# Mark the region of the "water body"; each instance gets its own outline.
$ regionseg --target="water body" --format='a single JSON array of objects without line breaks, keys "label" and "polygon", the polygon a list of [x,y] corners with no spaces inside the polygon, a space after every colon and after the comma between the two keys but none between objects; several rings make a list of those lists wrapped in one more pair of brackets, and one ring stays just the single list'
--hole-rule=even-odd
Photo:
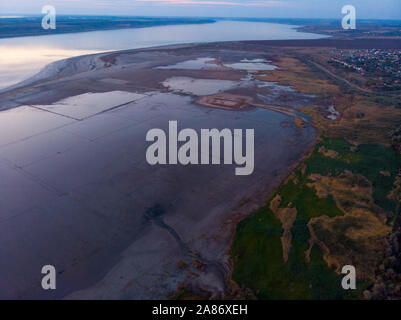
[{"label": "water body", "polygon": [[198,79],[186,77],[172,77],[163,82],[164,86],[176,92],[178,92],[200,96],[215,94],[219,92],[226,91],[235,87],[238,86],[239,83],[235,81],[224,80],[214,79]]},{"label": "water body", "polygon": [[183,25],[171,26],[161,26],[145,28],[88,32],[42,36],[23,37],[6,39],[0,39],[0,89],[17,83],[36,73],[47,64],[54,61],[80,55],[89,54],[113,50],[119,50],[184,43],[225,41],[256,40],[312,39],[322,38],[326,36],[309,33],[297,32],[296,26],[290,25],[259,22],[229,21],[217,21],[219,22],[208,24]]},{"label": "water body", "polygon": [[[91,93],[89,89],[86,93],[70,97],[45,105],[29,104],[0,112],[0,195],[0,277],[3,281],[0,287],[0,298],[60,298],[68,296],[78,298],[164,298],[187,275],[178,269],[178,261],[192,264],[192,259],[177,241],[176,237],[191,250],[196,250],[209,260],[218,261],[225,251],[232,232],[227,226],[241,204],[257,207],[276,183],[281,180],[314,139],[315,131],[309,126],[302,130],[294,125],[292,117],[269,110],[258,108],[242,112],[209,108],[195,105],[192,97],[172,93],[111,91],[106,93]],[[231,40],[286,38],[303,36],[289,26],[242,22],[221,22],[208,25],[158,27],[143,29],[119,30],[0,40],[0,72],[6,82],[13,75],[22,79],[40,65],[72,55],[172,43]],[[177,120],[180,128],[193,128],[198,132],[203,128],[255,129],[255,172],[248,176],[235,176],[233,165],[151,166],[145,160],[147,144],[144,138],[150,129],[159,128],[167,131],[168,120]],[[39,285],[42,265],[55,264],[58,274],[56,292],[44,291]],[[181,90],[196,92],[205,83],[192,81],[188,78],[174,83]],[[158,221],[150,221],[145,210],[159,206],[165,209]],[[214,83],[213,90],[232,87],[233,82]],[[113,84],[124,83],[123,79],[102,78]],[[206,274],[205,281],[216,283],[211,272]],[[197,65],[205,65],[206,61],[196,61]],[[222,33],[214,32],[216,25]]]},{"label": "water body", "polygon": [[278,67],[269,64],[268,62],[263,59],[257,59],[251,60],[245,59],[238,63],[226,64],[224,65],[226,66],[235,69],[251,71],[275,70]]},{"label": "water body", "polygon": [[[314,129],[309,126],[302,130],[295,126],[289,116],[261,108],[243,112],[215,109],[194,105],[191,97],[167,93],[150,92],[141,97],[129,92],[108,92],[114,101],[106,100],[103,93],[85,94],[58,101],[51,105],[23,106],[0,112],[0,188],[2,197],[0,203],[0,299],[21,298],[56,299],[72,294],[72,298],[122,298],[162,298],[187,276],[177,266],[179,260],[191,264],[192,257],[176,243],[177,239],[164,229],[167,225],[189,249],[196,250],[210,260],[216,260],[224,252],[231,233],[227,226],[238,211],[236,204],[245,201],[256,204],[257,194],[265,196],[275,180],[286,175],[288,169],[304,152],[314,139]],[[248,176],[236,176],[234,165],[166,165],[150,166],[144,157],[149,144],[144,138],[149,129],[160,128],[168,132],[168,119],[177,119],[179,129],[192,128],[199,132],[203,128],[255,129],[255,172]],[[51,264],[57,267],[57,290],[44,291],[40,286],[42,265]],[[73,113],[75,119],[67,116],[65,105],[72,107],[79,105],[97,107],[90,116],[83,107],[83,114]],[[155,224],[144,215],[145,209],[160,205],[165,211]],[[114,107],[128,101],[133,101],[118,108]]]}]

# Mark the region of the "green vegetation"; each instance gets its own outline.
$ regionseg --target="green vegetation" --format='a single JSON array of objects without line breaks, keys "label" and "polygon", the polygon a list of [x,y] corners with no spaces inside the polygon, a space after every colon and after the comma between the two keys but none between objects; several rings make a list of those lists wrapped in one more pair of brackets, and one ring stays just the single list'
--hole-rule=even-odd
[{"label": "green vegetation", "polygon": [[[388,199],[387,196],[394,186],[395,179],[398,173],[398,169],[401,165],[401,155],[391,148],[377,144],[368,144],[358,146],[355,151],[352,151],[352,145],[342,139],[325,138],[317,144],[313,153],[309,159],[305,162],[307,174],[317,173],[326,176],[337,176],[347,170],[365,177],[372,183],[373,189],[373,196],[376,204],[385,210],[394,211],[396,207],[397,203]],[[339,156],[335,158],[326,157],[318,152],[320,146],[324,146],[328,149],[338,152]],[[389,175],[383,174],[388,173]]]},{"label": "green vegetation", "polygon": [[[386,197],[393,187],[394,181],[401,163],[401,156],[389,147],[378,145],[362,145],[355,147],[343,139],[324,138],[316,146],[311,156],[298,168],[287,182],[279,187],[271,197],[266,205],[244,220],[237,227],[236,234],[231,251],[234,267],[232,277],[238,284],[252,289],[258,298],[265,299],[346,299],[360,297],[362,292],[367,288],[370,282],[360,282],[357,286],[358,290],[351,291],[344,291],[341,287],[341,278],[323,259],[323,253],[317,244],[313,246],[309,256],[311,261],[307,262],[306,253],[309,247],[310,233],[307,225],[310,219],[324,215],[329,217],[344,216],[343,212],[338,208],[330,195],[325,198],[318,197],[314,188],[308,186],[310,174],[318,174],[324,176],[338,176],[346,170],[365,176],[373,185],[373,196],[377,205],[387,210],[393,210],[397,204]],[[283,232],[281,222],[274,214],[270,208],[270,202],[276,195],[280,195],[281,199],[280,207],[293,207],[297,209],[297,217],[291,230],[292,238],[288,261],[284,262],[281,242],[280,238]],[[319,152],[320,147],[335,151],[330,157]],[[338,221],[338,228],[345,230],[340,224],[351,219]],[[351,242],[348,237],[343,243]]]},{"label": "green vegetation", "polygon": [[[236,236],[231,252],[234,259],[234,267],[233,279],[238,282],[254,290],[259,298],[266,299],[301,299],[305,298],[316,299],[334,299],[342,297],[343,291],[339,285],[340,281],[338,276],[326,265],[322,258],[322,254],[319,248],[314,246],[310,258],[310,263],[305,262],[305,252],[308,248],[309,234],[307,223],[310,218],[325,214],[329,216],[343,215],[341,211],[337,208],[331,198],[323,199],[317,197],[314,190],[306,186],[307,179],[301,178],[301,174],[298,170],[295,178],[280,187],[274,195],[279,194],[282,198],[281,207],[289,206],[297,208],[298,214],[292,230],[293,240],[288,262],[284,263],[281,243],[282,227],[280,222],[270,209],[268,204],[260,209],[254,214],[240,223],[237,228]],[[296,178],[297,184],[293,183]]]}]

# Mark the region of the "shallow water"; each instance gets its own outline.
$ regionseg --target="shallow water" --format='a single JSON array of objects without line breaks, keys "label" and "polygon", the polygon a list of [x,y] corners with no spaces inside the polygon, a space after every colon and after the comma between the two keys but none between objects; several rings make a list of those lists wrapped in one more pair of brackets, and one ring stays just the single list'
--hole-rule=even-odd
[{"label": "shallow water", "polygon": [[225,64],[226,67],[229,67],[235,69],[251,71],[264,71],[264,70],[268,71],[275,70],[277,67],[268,63],[265,60],[261,59],[247,60],[249,59],[242,59],[241,62],[229,64]]},{"label": "shallow water", "polygon": [[182,93],[191,94],[199,96],[209,95],[214,94],[231,89],[239,85],[239,82],[227,80],[209,79],[198,79],[187,77],[173,77],[168,79],[163,82],[163,86],[164,86],[175,92]]},{"label": "shallow water", "polygon": [[304,39],[318,39],[326,36],[315,34],[298,32],[293,28],[297,26],[259,22],[227,21],[220,21],[216,23],[206,24],[167,26],[144,28],[88,32],[68,34],[0,39],[0,89],[19,82],[36,73],[43,67],[51,62],[69,57],[111,50],[120,50],[183,43],[224,41],[257,40]]},{"label": "shallow water", "polygon": [[147,95],[142,94],[120,91],[111,91],[113,92],[95,93],[90,93],[92,92],[70,97],[54,103],[51,105],[38,105],[36,107],[47,111],[80,120],[108,110],[143,98]]},{"label": "shallow water", "polygon": [[[291,117],[265,109],[256,109],[240,112],[195,106],[191,97],[162,93],[153,93],[118,108],[113,107],[131,97],[129,93],[110,93],[121,98],[118,102],[107,101],[102,106],[108,110],[78,121],[47,110],[59,113],[58,106],[20,107],[0,112],[0,191],[1,189],[0,214],[0,272],[1,277],[0,298],[60,298],[78,289],[86,288],[103,277],[121,258],[121,252],[129,245],[133,245],[136,252],[128,257],[134,262],[118,281],[112,281],[114,290],[103,290],[104,295],[115,292],[131,297],[142,297],[147,294],[143,287],[153,285],[159,298],[166,289],[166,274],[174,273],[179,255],[174,253],[176,246],[173,238],[160,238],[166,233],[158,228],[155,236],[148,232],[156,227],[143,221],[144,209],[160,203],[166,209],[165,218],[169,225],[178,231],[183,241],[198,249],[202,249],[211,229],[204,219],[222,219],[242,197],[249,197],[282,174],[303,154],[306,147],[314,140],[314,130],[310,126],[302,130],[293,125]],[[248,176],[236,176],[234,165],[149,166],[144,158],[148,144],[144,139],[149,129],[158,128],[168,131],[168,120],[177,120],[179,129],[192,128],[198,132],[202,128],[255,129],[255,172]],[[40,289],[41,266],[49,263],[58,267],[57,289],[54,293]],[[89,106],[99,99],[101,95],[82,95],[63,101],[73,106],[80,100]],[[137,239],[141,239],[154,248],[134,244]],[[149,268],[164,278],[152,278]],[[140,285],[129,286],[131,279]],[[289,122],[289,126],[281,126],[282,121]]]}]

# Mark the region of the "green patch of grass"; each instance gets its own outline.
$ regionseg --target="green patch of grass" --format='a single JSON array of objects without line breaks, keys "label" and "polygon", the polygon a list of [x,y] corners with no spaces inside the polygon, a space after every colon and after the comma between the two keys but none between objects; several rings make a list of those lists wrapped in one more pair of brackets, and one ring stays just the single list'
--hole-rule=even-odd
[{"label": "green patch of grass", "polygon": [[331,198],[322,199],[316,196],[314,189],[306,186],[307,180],[297,172],[297,184],[292,180],[281,186],[273,196],[279,193],[282,199],[281,206],[291,206],[297,208],[297,216],[292,229],[293,239],[288,261],[284,264],[281,241],[282,229],[281,223],[270,209],[268,204],[243,221],[237,226],[236,235],[231,251],[234,264],[233,279],[238,283],[252,289],[259,298],[264,299],[341,299],[345,292],[341,288],[341,277],[334,272],[322,259],[322,253],[319,248],[313,248],[310,263],[306,262],[305,252],[308,248],[310,235],[307,225],[310,218],[322,215],[334,216],[343,214],[336,206]]},{"label": "green patch of grass", "polygon": [[361,155],[359,154],[354,153],[351,153],[347,154],[340,154],[338,158],[343,161],[349,163],[355,163],[361,160]]},{"label": "green patch of grass", "polygon": [[[398,171],[401,166],[401,155],[391,148],[379,145],[360,145],[357,152],[361,154],[361,159],[357,165],[352,165],[351,171],[362,175],[372,182],[373,188],[373,196],[377,204],[384,209],[394,211],[396,206],[395,202],[388,199],[387,196],[393,187],[394,181],[398,173]],[[380,173],[380,171],[386,171],[390,173],[390,176],[386,176]]]},{"label": "green patch of grass", "polygon": [[286,296],[285,289],[291,284],[291,280],[286,277],[278,277],[276,276],[282,274],[285,267],[283,262],[280,238],[282,232],[281,223],[274,215],[269,208],[266,206],[257,211],[250,217],[239,223],[237,227],[236,236],[231,252],[234,262],[233,279],[238,283],[254,290],[258,297],[274,299],[279,299]]},{"label": "green patch of grass", "polygon": [[[401,155],[391,148],[377,144],[360,145],[354,153],[350,151],[351,144],[342,139],[332,139],[326,138],[317,144],[313,153],[309,159],[305,162],[308,174],[315,173],[327,176],[337,176],[347,170],[362,175],[372,182],[373,190],[373,196],[376,204],[386,210],[395,211],[396,203],[386,198],[392,188],[396,176],[401,165]],[[325,157],[318,151],[321,146],[338,152],[339,156],[336,158]],[[385,176],[379,172],[386,171],[390,173],[390,176]]]},{"label": "green patch of grass", "polygon": [[315,190],[307,186],[308,179],[301,177],[296,185],[293,179],[278,188],[276,194],[280,195],[282,200],[281,205],[282,207],[286,207],[291,203],[290,207],[297,207],[298,216],[308,219],[324,215],[331,217],[343,215],[342,211],[336,206],[332,197],[322,198],[317,197]]},{"label": "green patch of grass", "polygon": [[351,144],[343,139],[335,138],[323,138],[321,142],[319,142],[316,146],[316,150],[318,150],[323,145],[326,149],[330,149],[335,151],[339,153],[340,154],[345,154],[349,153],[352,146]]},{"label": "green patch of grass", "polygon": [[[343,139],[332,139],[326,138],[317,144],[310,158],[305,162],[306,170],[304,176],[299,168],[294,173],[294,177],[279,187],[271,197],[268,203],[242,222],[237,226],[236,235],[231,250],[234,266],[232,277],[237,283],[252,289],[259,298],[264,299],[352,299],[360,297],[362,293],[371,283],[365,282],[358,282],[357,286],[358,290],[343,290],[341,286],[342,275],[338,275],[333,269],[329,268],[323,259],[323,255],[319,247],[315,245],[311,250],[310,262],[306,262],[305,252],[308,248],[310,236],[307,224],[311,218],[325,215],[332,217],[343,214],[331,197],[323,198],[317,197],[315,190],[307,186],[308,181],[307,176],[312,173],[320,174],[326,176],[338,176],[346,170],[362,175],[372,182],[374,200],[381,207],[388,210],[395,208],[395,203],[387,199],[387,195],[392,188],[395,177],[401,164],[401,156],[390,148],[380,145],[360,145],[353,153],[351,149],[352,145]],[[297,211],[297,217],[291,230],[292,234],[292,244],[287,263],[284,263],[280,237],[283,231],[281,224],[269,207],[270,202],[278,193],[281,197],[281,207],[295,207]],[[321,146],[339,153],[336,158],[327,157],[318,152]],[[319,237],[331,239],[332,235],[320,234]],[[390,176],[383,175],[380,171],[389,171]],[[341,242],[348,240],[339,238]]]}]

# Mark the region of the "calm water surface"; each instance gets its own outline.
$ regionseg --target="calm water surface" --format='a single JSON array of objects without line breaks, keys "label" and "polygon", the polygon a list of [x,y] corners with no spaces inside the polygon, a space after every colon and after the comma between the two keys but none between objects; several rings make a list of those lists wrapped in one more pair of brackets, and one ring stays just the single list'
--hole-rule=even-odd
[{"label": "calm water surface", "polygon": [[120,50],[181,43],[225,41],[254,40],[310,39],[322,38],[326,36],[316,34],[297,32],[295,26],[260,22],[223,21],[210,24],[163,26],[134,29],[112,30],[43,36],[25,37],[6,39],[0,39],[0,89],[19,82],[36,73],[48,63],[69,57],[113,50]]}]

